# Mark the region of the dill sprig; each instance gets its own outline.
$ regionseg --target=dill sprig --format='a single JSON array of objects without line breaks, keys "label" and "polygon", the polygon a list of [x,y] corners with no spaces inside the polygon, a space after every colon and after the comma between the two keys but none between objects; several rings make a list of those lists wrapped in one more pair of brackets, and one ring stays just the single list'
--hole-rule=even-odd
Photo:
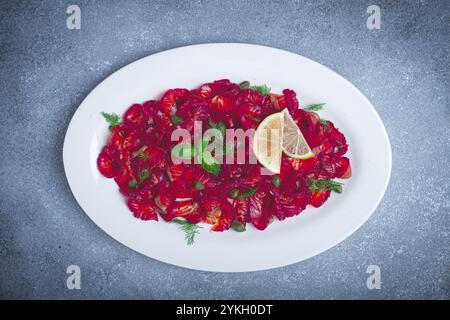
[{"label": "dill sprig", "polygon": [[342,183],[331,180],[323,180],[312,178],[310,178],[307,184],[311,192],[315,192],[329,190],[334,191],[338,193],[341,193],[343,184]]},{"label": "dill sprig", "polygon": [[305,108],[305,110],[310,111],[318,111],[322,110],[326,103],[321,103],[317,104],[312,104]]},{"label": "dill sprig", "polygon": [[320,123],[324,125],[329,129],[330,128],[330,124],[329,121],[328,121],[324,119],[320,119]]},{"label": "dill sprig", "polygon": [[256,91],[260,93],[264,96],[269,94],[271,90],[271,88],[264,84],[264,85],[255,86],[251,86],[251,89]]},{"label": "dill sprig", "polygon": [[185,233],[185,239],[188,245],[192,245],[194,242],[196,234],[199,234],[199,229],[203,227],[196,225],[198,224],[192,224],[184,220],[179,219],[175,219],[170,222],[177,224],[181,230]]},{"label": "dill sprig", "polygon": [[109,124],[109,129],[111,130],[120,123],[120,116],[114,113],[111,113],[101,112],[102,115]]}]

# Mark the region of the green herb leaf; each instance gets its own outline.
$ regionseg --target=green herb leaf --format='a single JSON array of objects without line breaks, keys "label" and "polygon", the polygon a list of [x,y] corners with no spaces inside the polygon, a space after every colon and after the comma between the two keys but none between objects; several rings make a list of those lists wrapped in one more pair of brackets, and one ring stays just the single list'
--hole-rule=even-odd
[{"label": "green herb leaf", "polygon": [[211,154],[210,152],[205,150],[202,154],[202,160],[201,165],[203,169],[212,174],[216,176],[218,176],[220,172],[221,166],[214,158]]},{"label": "green herb leaf", "polygon": [[101,112],[101,113],[104,118],[109,124],[109,129],[111,130],[120,123],[120,116],[114,113],[109,113]]},{"label": "green herb leaf", "polygon": [[150,174],[149,170],[144,170],[140,172],[139,173],[139,182],[141,183],[147,179],[148,179]]},{"label": "green herb leaf", "polygon": [[139,153],[138,156],[140,158],[144,160],[147,160],[148,158],[147,154],[143,151]]},{"label": "green herb leaf", "polygon": [[237,198],[239,194],[240,190],[239,192],[239,189],[235,188],[234,190],[233,188],[230,192],[230,197],[233,198]]},{"label": "green herb leaf", "polygon": [[201,181],[195,180],[193,184],[194,185],[194,189],[198,190],[202,190],[204,189],[204,185]]},{"label": "green herb leaf", "polygon": [[326,103],[321,103],[317,104],[312,104],[305,108],[305,110],[310,111],[318,111],[322,110]]},{"label": "green herb leaf", "polygon": [[208,126],[213,129],[218,129],[221,134],[221,141],[223,141],[225,137],[226,129],[226,125],[222,122],[217,122],[217,123],[210,120],[208,122]]},{"label": "green herb leaf", "polygon": [[131,189],[135,189],[137,187],[138,183],[137,183],[136,179],[132,178],[128,183],[128,184]]},{"label": "green herb leaf", "polygon": [[329,121],[328,121],[324,119],[320,119],[320,123],[324,125],[329,129],[330,127]]},{"label": "green herb leaf", "polygon": [[199,234],[199,229],[203,227],[193,224],[192,224],[184,220],[178,218],[173,220],[170,222],[179,225],[180,229],[185,233],[185,239],[188,245],[192,245],[194,242],[196,234]]},{"label": "green herb leaf", "polygon": [[259,92],[260,93],[264,96],[269,94],[271,90],[271,88],[266,85],[261,85],[259,86],[251,86],[251,90],[252,89]]},{"label": "green herb leaf", "polygon": [[236,231],[238,232],[242,232],[246,231],[245,226],[244,224],[236,220],[235,219],[232,223],[231,227]]},{"label": "green herb leaf", "polygon": [[274,175],[271,180],[272,184],[276,187],[279,187],[281,182],[280,176],[276,175]]},{"label": "green herb leaf", "polygon": [[250,82],[248,81],[244,81],[239,84],[239,89],[242,90],[248,89],[250,86]]},{"label": "green herb leaf", "polygon": [[196,156],[196,151],[195,149],[190,143],[186,142],[181,142],[173,147],[171,151],[172,156],[175,157],[182,159],[190,159]]},{"label": "green herb leaf", "polygon": [[184,123],[184,120],[180,117],[176,115],[172,115],[171,118],[172,123],[176,125]]},{"label": "green herb leaf", "polygon": [[256,191],[256,189],[254,188],[250,188],[248,191],[240,193],[237,197],[238,199],[247,198],[253,195]]},{"label": "green herb leaf", "polygon": [[343,184],[342,183],[331,180],[323,180],[312,178],[310,178],[307,183],[308,186],[311,191],[311,192],[315,192],[329,190],[334,191],[338,193],[342,193],[342,188]]}]

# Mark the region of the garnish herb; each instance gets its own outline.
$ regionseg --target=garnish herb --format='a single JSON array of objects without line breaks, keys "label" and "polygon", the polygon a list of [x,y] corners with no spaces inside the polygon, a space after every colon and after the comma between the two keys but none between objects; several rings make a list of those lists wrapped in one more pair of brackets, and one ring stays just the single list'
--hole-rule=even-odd
[{"label": "garnish herb", "polygon": [[109,129],[111,130],[120,123],[120,116],[114,113],[110,113],[102,112],[101,113],[104,118],[109,124]]},{"label": "garnish herb", "polygon": [[324,125],[329,129],[330,127],[329,121],[328,121],[324,119],[320,119],[320,123]]},{"label": "garnish herb", "polygon": [[[219,142],[223,143],[225,139],[226,133],[226,125],[222,122],[217,122],[217,123],[210,120],[209,119],[208,126],[212,129],[220,130],[219,131],[222,135],[218,137],[219,141]],[[228,142],[224,143],[223,151],[217,150],[216,151],[216,156],[221,156],[232,153],[234,150],[234,142]],[[209,139],[206,145],[206,147],[209,143]]]},{"label": "garnish herb", "polygon": [[245,226],[244,224],[236,220],[235,219],[232,223],[231,227],[236,231],[238,232],[242,232],[246,231]]},{"label": "garnish herb", "polygon": [[250,82],[248,81],[244,81],[239,84],[239,89],[242,90],[248,89],[250,86]]},{"label": "garnish herb", "polygon": [[272,184],[276,187],[279,187],[281,182],[280,176],[276,175],[274,175],[271,180]]},{"label": "garnish herb", "polygon": [[128,184],[131,189],[135,189],[137,187],[138,183],[137,183],[136,179],[132,178],[128,183]]},{"label": "garnish herb", "polygon": [[208,172],[216,176],[218,176],[220,172],[221,166],[212,155],[209,151],[205,150],[202,153],[201,164],[202,168]]},{"label": "garnish herb", "polygon": [[147,160],[148,158],[147,154],[143,151],[139,153],[138,156],[140,158],[144,160]]},{"label": "garnish herb", "polygon": [[260,93],[264,96],[269,94],[271,90],[271,88],[266,85],[261,85],[259,86],[251,86],[251,90],[252,89],[259,92]]},{"label": "garnish herb", "polygon": [[233,198],[237,198],[239,194],[239,189],[235,188],[234,190],[233,188],[230,192],[230,197]]},{"label": "garnish herb", "polygon": [[249,189],[245,192],[239,192],[241,191],[237,188],[230,190],[230,197],[233,198],[240,199],[247,198],[253,195],[256,191],[256,189],[255,188],[251,188]]},{"label": "garnish herb", "polygon": [[150,170],[144,170],[140,172],[139,173],[139,179],[140,183],[141,183],[147,179],[148,179],[150,174],[149,171]]},{"label": "garnish herb", "polygon": [[204,189],[204,185],[201,181],[195,180],[193,184],[194,185],[194,189],[198,190],[202,190]]},{"label": "garnish herb", "polygon": [[247,198],[253,195],[256,191],[256,189],[254,188],[250,188],[248,191],[240,193],[239,194],[237,197],[239,199]]},{"label": "garnish herb", "polygon": [[342,188],[343,184],[332,180],[323,180],[312,178],[310,178],[307,184],[311,192],[316,192],[320,191],[329,190],[334,191],[338,193],[342,193]]},{"label": "garnish herb", "polygon": [[222,142],[224,138],[225,140],[226,126],[223,122],[217,122],[217,123],[210,120],[208,122],[208,126],[213,129],[218,129],[222,136]]},{"label": "garnish herb", "polygon": [[320,103],[318,104],[312,104],[308,106],[305,110],[310,111],[319,111],[323,109],[323,108],[326,103]]},{"label": "garnish herb", "polygon": [[176,115],[172,115],[171,118],[172,123],[176,125],[181,124],[185,121],[180,117]]},{"label": "garnish herb", "polygon": [[196,142],[196,148],[199,153],[197,157],[198,163],[200,163],[203,169],[208,172],[216,176],[218,176],[220,172],[221,168],[221,164],[218,162],[207,148],[210,142],[211,137],[205,136]]},{"label": "garnish herb", "polygon": [[192,224],[184,220],[178,219],[179,218],[172,220],[171,223],[176,223],[185,234],[185,239],[188,245],[192,245],[194,242],[196,234],[199,234],[199,229],[203,227],[193,224]]}]

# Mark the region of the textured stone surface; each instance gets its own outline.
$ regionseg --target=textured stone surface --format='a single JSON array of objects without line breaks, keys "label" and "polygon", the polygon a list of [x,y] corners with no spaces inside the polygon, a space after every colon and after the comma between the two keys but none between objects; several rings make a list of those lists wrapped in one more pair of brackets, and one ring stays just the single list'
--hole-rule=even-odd
[{"label": "textured stone surface", "polygon": [[[450,6],[448,1],[378,1],[382,11],[381,31],[366,29],[368,1],[144,1],[0,1],[1,102],[0,137],[0,298],[276,298],[296,299],[383,298],[450,298],[449,214],[450,210],[450,111],[449,106]],[[368,222],[348,239],[327,252],[301,263],[269,271],[235,274],[198,272],[164,264],[131,251],[105,234],[79,208],[70,191],[63,172],[62,149],[64,134],[71,117],[84,97],[107,75],[138,58],[170,48],[206,42],[248,42],[281,48],[306,56],[335,70],[356,85],[371,100],[385,123],[393,148],[393,169],[391,182],[382,203]],[[67,290],[65,269],[71,264],[80,265],[82,272],[82,290]],[[66,7],[74,2],[82,8],[81,30],[67,30],[66,25]],[[381,267],[382,290],[366,289],[366,268],[371,263]]]}]

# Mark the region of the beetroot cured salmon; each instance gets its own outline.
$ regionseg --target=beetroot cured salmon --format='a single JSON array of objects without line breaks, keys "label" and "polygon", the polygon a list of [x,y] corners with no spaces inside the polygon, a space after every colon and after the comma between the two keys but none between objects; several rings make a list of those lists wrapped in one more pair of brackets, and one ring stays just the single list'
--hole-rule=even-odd
[{"label": "beetroot cured salmon", "polygon": [[[275,219],[281,220],[298,215],[309,205],[319,208],[330,197],[331,191],[342,192],[342,184],[332,179],[351,177],[350,161],[345,155],[349,147],[344,136],[331,121],[321,119],[316,112],[323,104],[301,109],[294,90],[285,89],[281,94],[272,94],[267,86],[250,87],[248,82],[237,84],[225,79],[204,84],[192,90],[178,88],[168,90],[157,100],[152,100],[130,106],[123,116],[102,113],[110,125],[111,136],[97,158],[97,166],[103,176],[114,180],[125,197],[129,209],[136,218],[144,220],[157,220],[161,218],[166,221],[180,219],[190,224],[209,223],[212,231],[224,231],[232,228],[238,231],[245,231],[246,225],[251,224],[258,230],[264,230]],[[286,108],[304,136],[314,155],[306,161],[282,156],[280,175],[263,175],[261,163],[218,163],[213,160],[207,162],[204,142],[180,145],[178,141],[171,141],[173,130],[183,129],[192,134],[197,122],[203,130],[214,128],[225,134],[225,129],[255,129],[264,118]],[[173,158],[174,151],[181,158],[195,158],[200,160],[196,163],[174,163]],[[235,151],[243,146],[238,142],[230,148]],[[245,146],[246,155],[250,154],[251,146]],[[228,144],[223,152],[229,152]]]}]

